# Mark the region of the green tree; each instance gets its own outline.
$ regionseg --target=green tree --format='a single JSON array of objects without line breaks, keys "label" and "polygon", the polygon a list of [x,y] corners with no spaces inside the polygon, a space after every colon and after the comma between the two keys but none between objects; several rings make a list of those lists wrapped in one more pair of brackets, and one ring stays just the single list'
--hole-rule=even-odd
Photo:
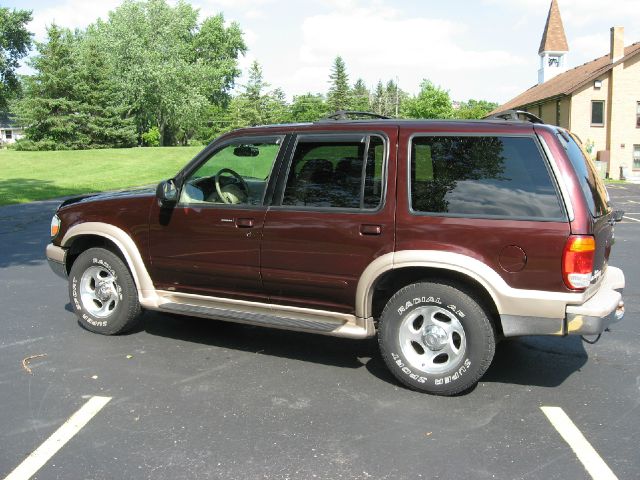
[{"label": "green tree", "polygon": [[448,91],[444,90],[425,79],[421,84],[421,89],[417,96],[405,100],[402,105],[402,115],[407,118],[442,119],[451,118],[453,110],[451,100]]},{"label": "green tree", "polygon": [[387,110],[386,100],[387,101],[385,92],[383,84],[381,80],[379,80],[374,91],[372,95],[371,105],[373,112],[383,116]]},{"label": "green tree", "polygon": [[295,96],[290,107],[290,111],[291,121],[296,122],[314,122],[326,117],[329,113],[329,108],[324,98],[321,94],[316,94],[308,93],[303,95]]},{"label": "green tree", "polygon": [[270,86],[264,79],[262,68],[258,62],[254,61],[249,70],[247,83],[244,87],[244,91],[231,100],[229,108],[229,127],[236,128],[268,124],[289,122],[291,117],[285,94],[281,89],[277,88],[272,91],[265,91]]},{"label": "green tree", "polygon": [[349,106],[349,96],[350,92],[348,80],[348,76],[345,63],[341,56],[337,56],[335,59],[330,76],[330,85],[327,102],[330,110],[334,112],[340,110],[346,110]]},{"label": "green tree", "polygon": [[350,98],[349,106],[349,110],[360,111],[370,111],[370,93],[363,79],[358,79],[355,83],[351,91]]},{"label": "green tree", "polygon": [[31,12],[26,10],[10,10],[7,8],[0,8],[0,111],[6,110],[8,106],[8,100],[20,92],[20,83],[16,74],[20,59],[27,55],[32,43],[31,35],[28,31],[26,26],[32,19]]},{"label": "green tree", "polygon": [[282,124],[291,122],[291,111],[286,99],[286,95],[282,89],[277,88],[266,95],[266,109],[267,113],[266,118],[267,119],[266,123],[273,124]]},{"label": "green tree", "polygon": [[153,126],[159,127],[161,145],[183,142],[206,122],[206,116],[212,104],[225,104],[229,98],[229,91],[238,75],[237,59],[246,49],[239,26],[234,23],[225,28],[223,15],[208,18],[198,25],[198,11],[183,1],[178,1],[173,7],[164,0],[127,0],[110,13],[108,21],[96,23],[96,28],[102,37],[102,44],[113,66],[114,78],[119,90],[124,93],[124,101],[130,108],[130,114],[134,115],[139,135]]},{"label": "green tree", "polygon": [[467,102],[461,102],[458,108],[453,111],[453,117],[460,119],[481,119],[487,116],[488,114],[499,106],[497,103],[491,102],[484,100],[477,100],[471,99]]},{"label": "green tree", "polygon": [[88,118],[82,103],[78,98],[79,73],[74,57],[78,39],[70,30],[60,28],[54,24],[47,29],[47,42],[37,44],[39,54],[32,59],[30,64],[37,74],[25,79],[25,97],[17,103],[16,110],[23,124],[27,125],[26,132],[29,139],[40,144],[40,148],[50,149],[61,148],[86,148],[91,142],[83,128],[87,124]]},{"label": "green tree", "polygon": [[384,114],[384,115],[392,117],[396,117],[399,115],[400,107],[404,94],[401,92],[397,83],[392,80],[389,80],[386,85],[385,90],[385,94],[386,100],[385,104],[387,109]]},{"label": "green tree", "polygon": [[86,33],[78,36],[78,42],[75,51],[75,62],[77,72],[76,97],[82,104],[82,111],[86,116],[87,122],[81,127],[81,131],[89,137],[91,148],[111,148],[130,147],[136,145],[136,132],[134,118],[128,115],[128,108],[123,102],[122,96],[112,80],[113,75],[105,55],[100,46],[100,39],[95,33],[91,26]]}]

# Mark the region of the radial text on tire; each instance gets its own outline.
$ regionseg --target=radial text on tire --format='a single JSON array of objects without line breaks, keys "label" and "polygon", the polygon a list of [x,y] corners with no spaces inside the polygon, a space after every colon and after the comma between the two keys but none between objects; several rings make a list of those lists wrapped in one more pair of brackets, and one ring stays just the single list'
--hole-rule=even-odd
[{"label": "radial text on tire", "polygon": [[474,386],[489,367],[495,351],[495,332],[490,318],[477,301],[461,287],[451,283],[420,282],[408,285],[396,292],[388,302],[379,320],[378,337],[381,353],[387,366],[398,380],[413,389],[437,395],[453,395],[469,389]]},{"label": "radial text on tire", "polygon": [[130,272],[120,257],[108,250],[100,248],[91,248],[80,254],[73,264],[69,276],[69,293],[72,307],[78,317],[80,325],[93,332],[108,335],[120,334],[132,329],[140,322],[141,312],[137,290]]}]

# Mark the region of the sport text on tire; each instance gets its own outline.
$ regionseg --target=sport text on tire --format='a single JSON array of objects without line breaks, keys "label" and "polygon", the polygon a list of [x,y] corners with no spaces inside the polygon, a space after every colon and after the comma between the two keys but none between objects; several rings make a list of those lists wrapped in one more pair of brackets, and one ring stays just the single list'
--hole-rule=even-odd
[{"label": "sport text on tire", "polygon": [[397,379],[411,388],[433,394],[452,395],[467,390],[477,383],[491,363],[495,349],[495,333],[489,317],[475,300],[461,288],[454,284],[425,282],[411,284],[398,291],[388,302],[379,321],[378,339],[382,355],[388,367]]},{"label": "sport text on tire", "polygon": [[141,310],[138,300],[137,290],[130,273],[123,261],[115,254],[105,249],[99,248],[91,248],[84,252],[77,258],[72,267],[69,278],[69,295],[80,324],[88,330],[102,334],[111,335],[125,332],[135,327],[140,320]]}]

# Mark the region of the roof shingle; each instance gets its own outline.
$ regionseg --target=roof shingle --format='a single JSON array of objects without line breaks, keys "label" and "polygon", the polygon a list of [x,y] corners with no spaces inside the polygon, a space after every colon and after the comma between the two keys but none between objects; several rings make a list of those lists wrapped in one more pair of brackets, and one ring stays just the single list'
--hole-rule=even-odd
[{"label": "roof shingle", "polygon": [[552,52],[565,52],[569,51],[569,48],[564,29],[557,0],[552,0],[540,45],[538,54],[545,51]]},{"label": "roof shingle", "polygon": [[640,42],[637,42],[625,48],[624,57],[614,63],[612,63],[608,54],[558,75],[550,80],[544,83],[536,85],[504,104],[491,113],[495,113],[537,103],[543,100],[561,95],[569,95],[589,81],[609,71],[613,66],[625,61],[640,52]]}]

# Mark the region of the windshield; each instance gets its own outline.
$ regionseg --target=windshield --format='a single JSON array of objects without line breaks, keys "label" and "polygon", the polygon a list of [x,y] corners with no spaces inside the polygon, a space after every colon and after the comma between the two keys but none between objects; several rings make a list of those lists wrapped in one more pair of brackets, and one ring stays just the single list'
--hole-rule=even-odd
[{"label": "windshield", "polygon": [[564,147],[577,175],[581,189],[586,200],[590,211],[594,218],[600,217],[610,211],[608,203],[608,196],[605,185],[597,172],[595,165],[584,150],[580,142],[574,135],[564,131],[560,131],[557,135],[560,141]]}]

